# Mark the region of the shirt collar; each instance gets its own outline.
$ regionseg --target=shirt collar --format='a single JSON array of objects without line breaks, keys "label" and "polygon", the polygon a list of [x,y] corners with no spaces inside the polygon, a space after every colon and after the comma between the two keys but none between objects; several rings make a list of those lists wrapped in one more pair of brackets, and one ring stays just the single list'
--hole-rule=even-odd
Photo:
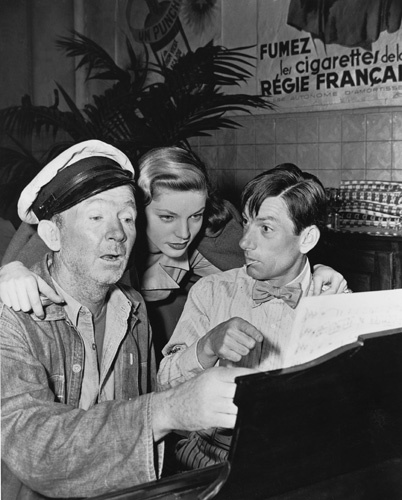
[{"label": "shirt collar", "polygon": [[176,259],[176,258],[169,257],[162,253],[154,254],[150,254],[147,260],[147,268],[142,277],[141,282],[141,291],[152,290],[167,290],[181,288],[177,281],[181,278],[180,277],[190,270],[190,265],[187,252],[182,256]]},{"label": "shirt collar", "polygon": [[312,277],[311,272],[310,264],[308,259],[306,259],[306,262],[304,267],[297,277],[296,277],[291,281],[284,286],[286,286],[291,285],[295,283],[300,283],[303,291],[303,296],[304,296],[308,293],[310,286]]},{"label": "shirt collar", "polygon": [[[45,318],[39,319],[32,311],[31,316],[36,322],[47,321],[51,321],[63,319],[68,315],[70,320],[76,327],[79,310],[82,305],[61,288],[59,284],[51,277],[49,269],[52,263],[53,255],[50,251],[42,259],[32,266],[32,271],[39,275],[49,286],[54,286],[63,299],[69,301],[69,312],[67,315],[67,309],[66,304],[62,304],[54,303],[45,297],[42,302],[45,312]],[[110,287],[110,293],[108,303],[108,309],[112,303],[116,309],[126,309],[126,306],[135,313],[140,303],[138,300],[131,300],[117,284]]]},{"label": "shirt collar", "polygon": [[[309,287],[311,283],[312,276],[311,273],[310,264],[308,258],[307,258],[304,266],[301,272],[292,280],[284,285],[282,286],[288,286],[293,284],[300,281],[303,291],[304,292],[308,291]],[[249,276],[247,272],[247,266],[245,265],[244,264],[243,269],[246,275]],[[254,279],[250,277],[250,278],[254,284]]]},{"label": "shirt collar", "polygon": [[64,305],[65,313],[76,328],[78,325],[78,318],[80,310],[82,306],[77,300],[70,295],[55,281],[52,276],[52,281],[57,293],[62,297],[65,303]]},{"label": "shirt collar", "polygon": [[164,267],[171,267],[180,269],[185,271],[189,271],[190,267],[189,263],[188,254],[186,251],[182,256],[175,258],[166,255],[162,253],[160,254],[152,254],[155,255],[161,255],[157,260],[160,265]]},{"label": "shirt collar", "polygon": [[[65,303],[64,306],[65,313],[75,327],[78,327],[78,321],[80,309],[84,306],[78,302],[75,298],[70,295],[52,278],[52,281],[57,292],[63,299]],[[126,296],[116,285],[112,285],[110,288],[106,305],[108,311],[112,307],[117,310],[123,311],[126,316],[133,305],[133,304]]]},{"label": "shirt collar", "polygon": [[[312,281],[312,277],[310,265],[308,257],[304,266],[301,272],[292,280],[283,286],[289,286],[296,283],[300,283],[302,290],[302,298],[308,295]],[[246,266],[243,266],[244,272],[247,274]],[[257,281],[251,278],[253,286],[255,281]],[[253,300],[253,307],[257,307]],[[250,294],[250,300],[251,298],[251,292]]]}]

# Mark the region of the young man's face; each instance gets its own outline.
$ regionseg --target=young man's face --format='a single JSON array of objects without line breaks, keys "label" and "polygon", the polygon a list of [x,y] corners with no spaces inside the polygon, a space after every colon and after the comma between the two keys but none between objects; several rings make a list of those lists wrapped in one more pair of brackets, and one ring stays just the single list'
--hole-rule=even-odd
[{"label": "young man's face", "polygon": [[58,258],[62,270],[65,276],[71,276],[79,283],[86,287],[115,284],[124,273],[131,250],[134,243],[136,234],[135,221],[137,212],[133,192],[129,186],[121,186],[95,195],[64,212],[60,230],[61,246]]},{"label": "young man's face", "polygon": [[268,197],[262,204],[258,213],[255,217],[251,217],[246,206],[243,216],[243,236],[240,242],[240,246],[244,251],[248,275],[257,280],[272,280],[274,285],[281,286],[293,280],[302,270],[305,263],[305,255],[301,251],[301,243],[303,236],[303,232],[299,236],[294,233],[294,225],[289,216],[287,207],[281,197]]}]

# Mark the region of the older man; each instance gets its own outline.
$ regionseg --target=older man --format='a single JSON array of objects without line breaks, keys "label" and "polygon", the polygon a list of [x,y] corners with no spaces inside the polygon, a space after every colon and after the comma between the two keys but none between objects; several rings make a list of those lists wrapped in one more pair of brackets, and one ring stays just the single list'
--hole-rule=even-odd
[{"label": "older man", "polygon": [[32,313],[16,312],[0,302],[0,322],[2,393],[2,495],[5,500],[51,497],[86,497],[157,479],[161,467],[163,447],[158,445],[172,429],[194,430],[212,426],[233,427],[237,410],[232,401],[235,388],[234,377],[248,372],[244,370],[213,369],[173,389],[154,394],[155,367],[151,335],[144,303],[140,295],[128,287],[116,284],[124,272],[135,238],[136,209],[133,186],[133,168],[127,157],[117,149],[99,141],[88,141],[71,147],[46,166],[22,193],[19,205],[20,218],[29,223],[38,223],[38,234],[52,251],[34,269],[48,285],[53,285],[65,302],[58,304],[48,301],[43,320]]}]

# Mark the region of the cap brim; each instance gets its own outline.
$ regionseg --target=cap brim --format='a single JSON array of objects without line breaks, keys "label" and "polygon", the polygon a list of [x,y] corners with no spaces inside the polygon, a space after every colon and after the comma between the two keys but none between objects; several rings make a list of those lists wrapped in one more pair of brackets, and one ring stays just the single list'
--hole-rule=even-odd
[{"label": "cap brim", "polygon": [[37,217],[30,209],[38,194],[42,187],[52,180],[56,176],[59,171],[80,160],[92,156],[103,156],[111,159],[115,161],[124,169],[134,173],[134,169],[128,157],[121,151],[113,146],[98,140],[89,140],[77,144],[67,149],[46,165],[28,185],[24,189],[21,194],[18,203],[18,215],[22,221],[31,224],[38,224],[39,221]]}]

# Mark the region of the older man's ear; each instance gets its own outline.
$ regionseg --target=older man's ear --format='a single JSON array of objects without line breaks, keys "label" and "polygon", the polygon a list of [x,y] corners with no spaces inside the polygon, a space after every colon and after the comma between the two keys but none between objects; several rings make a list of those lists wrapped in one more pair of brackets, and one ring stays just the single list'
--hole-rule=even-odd
[{"label": "older man's ear", "polygon": [[61,243],[60,240],[60,231],[58,227],[55,222],[48,220],[41,220],[38,225],[37,231],[39,236],[52,251],[59,251]]},{"label": "older man's ear", "polygon": [[300,245],[300,253],[306,254],[315,247],[319,240],[320,236],[320,231],[316,225],[312,225],[304,229],[301,234]]}]

